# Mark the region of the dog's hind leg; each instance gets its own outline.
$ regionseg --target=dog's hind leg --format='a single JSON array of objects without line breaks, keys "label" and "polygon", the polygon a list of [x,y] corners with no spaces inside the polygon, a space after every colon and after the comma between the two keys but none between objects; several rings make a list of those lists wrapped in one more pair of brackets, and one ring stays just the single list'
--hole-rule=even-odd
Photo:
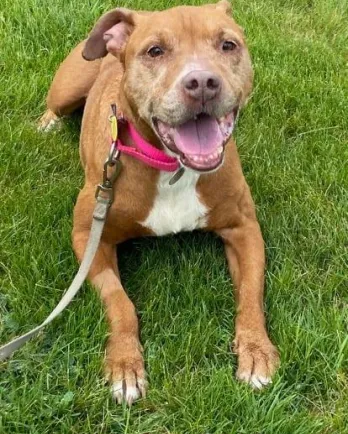
[{"label": "dog's hind leg", "polygon": [[39,130],[48,131],[57,124],[62,116],[71,114],[76,109],[83,106],[90,90],[98,75],[101,63],[101,58],[91,62],[85,60],[82,56],[82,52],[85,42],[85,40],[75,47],[61,64],[58,69],[53,80],[46,99],[47,105],[47,110],[41,118],[38,127]]}]

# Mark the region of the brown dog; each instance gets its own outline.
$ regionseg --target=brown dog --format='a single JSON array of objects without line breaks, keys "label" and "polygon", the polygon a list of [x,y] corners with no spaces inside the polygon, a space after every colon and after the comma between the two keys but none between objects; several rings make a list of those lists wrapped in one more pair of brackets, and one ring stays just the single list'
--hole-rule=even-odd
[{"label": "brown dog", "polygon": [[[236,323],[235,350],[238,355],[237,378],[259,388],[268,383],[278,364],[278,355],[267,334],[263,309],[264,263],[264,245],[249,189],[243,175],[235,143],[230,138],[237,114],[251,91],[253,74],[249,54],[241,29],[229,15],[231,7],[227,1],[196,7],[178,7],[160,12],[137,12],[121,8],[110,11],[97,22],[88,39],[79,44],[65,60],[56,74],[47,98],[48,109],[40,122],[43,129],[85,103],[80,151],[86,177],[74,211],[73,245],[78,259],[82,258],[90,230],[96,185],[100,182],[102,166],[110,147],[109,117],[111,104],[115,102],[126,118],[147,141],[178,159],[185,170],[184,175],[173,185],[168,184],[173,174],[155,169],[129,156],[122,155],[123,169],[116,183],[116,199],[110,210],[101,243],[89,274],[90,280],[99,291],[110,323],[111,333],[107,347],[106,368],[116,400],[130,403],[145,393],[146,384],[142,350],[138,336],[138,323],[135,310],[120,281],[115,252],[116,245],[130,238],[151,235],[161,235],[197,229],[217,232],[224,241],[230,271],[235,284],[238,304]],[[120,135],[124,144],[132,145],[127,129],[120,127]]]}]

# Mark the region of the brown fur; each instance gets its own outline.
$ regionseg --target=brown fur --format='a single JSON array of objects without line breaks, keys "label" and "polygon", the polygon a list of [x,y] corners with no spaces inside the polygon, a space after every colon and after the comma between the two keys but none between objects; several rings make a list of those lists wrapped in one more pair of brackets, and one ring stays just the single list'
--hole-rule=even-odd
[{"label": "brown fur", "polygon": [[[135,28],[125,47],[113,56],[109,54],[102,59],[89,62],[82,58],[85,40],[75,48],[58,69],[47,98],[48,111],[43,119],[44,125],[52,118],[70,113],[87,99],[83,118],[81,138],[81,158],[85,171],[85,184],[79,195],[74,212],[73,244],[78,260],[82,259],[90,229],[96,184],[100,182],[102,166],[109,149],[109,124],[110,104],[115,102],[125,115],[147,139],[158,146],[162,146],[151,128],[149,118],[151,110],[166,116],[172,111],[181,120],[187,115],[176,105],[178,95],[173,84],[188,55],[194,51],[205,53],[204,62],[219,71],[225,81],[227,99],[222,102],[223,108],[232,100],[243,104],[251,91],[252,73],[249,56],[241,29],[226,13],[229,7],[227,1],[200,7],[180,7],[166,11],[143,14],[131,13]],[[235,143],[231,139],[226,148],[225,161],[222,167],[214,173],[201,176],[197,186],[202,201],[209,209],[207,230],[219,233],[225,244],[229,267],[235,283],[238,307],[237,311],[235,349],[239,357],[237,377],[249,382],[252,375],[267,377],[272,375],[278,363],[278,354],[267,336],[263,310],[264,250],[263,241],[250,192],[243,175]],[[140,380],[146,376],[138,336],[138,325],[134,307],[125,292],[120,281],[114,246],[130,238],[151,235],[151,231],[138,223],[146,219],[154,203],[159,172],[130,157],[122,155],[123,169],[116,185],[116,198],[110,210],[101,244],[88,277],[98,289],[105,304],[111,331],[107,350],[106,369],[111,382],[123,381],[126,388],[137,385],[141,393],[146,392]],[[155,38],[161,38],[167,46],[180,44],[181,56],[163,59],[164,64],[149,64],[151,60],[141,60],[138,54],[145,42],[154,37],[154,29],[162,29],[165,22],[166,31],[156,33]],[[240,50],[226,62],[210,43],[217,29],[225,28],[240,44]],[[130,143],[127,134],[121,129],[120,133],[124,143]],[[88,54],[95,56],[95,52],[105,50],[102,46]]]}]

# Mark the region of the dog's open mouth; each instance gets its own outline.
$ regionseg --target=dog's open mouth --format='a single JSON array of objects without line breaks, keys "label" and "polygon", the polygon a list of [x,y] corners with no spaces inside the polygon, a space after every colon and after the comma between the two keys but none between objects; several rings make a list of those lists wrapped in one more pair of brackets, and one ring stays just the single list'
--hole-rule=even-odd
[{"label": "dog's open mouth", "polygon": [[200,114],[182,124],[175,127],[163,122],[158,119],[154,119],[154,125],[161,140],[167,148],[178,155],[183,165],[198,171],[212,171],[221,165],[223,161],[224,149],[225,144],[231,135],[233,130],[238,110],[236,109],[229,114],[219,119],[217,119],[205,113]]}]

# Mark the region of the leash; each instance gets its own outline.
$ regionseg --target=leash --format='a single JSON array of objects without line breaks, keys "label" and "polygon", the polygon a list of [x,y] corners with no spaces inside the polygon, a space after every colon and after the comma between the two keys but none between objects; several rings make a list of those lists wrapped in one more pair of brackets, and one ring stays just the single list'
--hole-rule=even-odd
[{"label": "leash", "polygon": [[100,240],[103,230],[109,205],[108,201],[98,197],[96,206],[93,215],[93,221],[89,238],[82,262],[78,271],[72,283],[58,304],[48,317],[47,317],[43,323],[25,334],[0,347],[0,361],[2,361],[9,357],[15,351],[24,345],[29,340],[40,332],[45,326],[51,322],[67,307],[81,287],[86,278],[99,245]]},{"label": "leash", "polygon": [[[54,320],[70,303],[79,290],[86,279],[99,245],[109,209],[114,200],[114,183],[121,172],[120,152],[117,148],[116,144],[118,132],[117,129],[117,123],[111,118],[111,129],[112,143],[109,155],[104,164],[103,175],[103,181],[98,186],[95,193],[96,199],[96,204],[93,213],[92,225],[83,258],[78,271],[70,286],[58,304],[42,324],[23,335],[14,339],[0,348],[0,362],[11,356],[13,352],[20,348],[29,340],[40,332],[43,328]],[[111,168],[113,174],[109,174]]]}]

